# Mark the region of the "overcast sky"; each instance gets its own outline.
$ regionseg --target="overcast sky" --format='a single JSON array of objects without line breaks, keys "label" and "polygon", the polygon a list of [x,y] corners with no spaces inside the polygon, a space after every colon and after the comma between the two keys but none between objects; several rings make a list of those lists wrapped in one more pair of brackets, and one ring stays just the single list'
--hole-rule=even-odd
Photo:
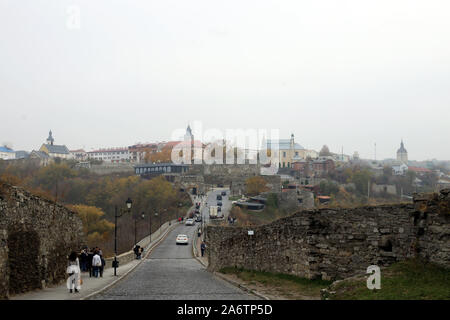
[{"label": "overcast sky", "polygon": [[[377,158],[394,158],[402,137],[410,159],[450,159],[450,0],[381,0],[373,1],[351,0],[272,0],[189,0],[139,1],[88,0],[82,1],[0,0],[0,143],[9,142],[17,150],[38,149],[52,128],[56,144],[66,144],[70,149],[126,146],[138,142],[169,140],[173,131],[197,120],[202,121],[204,129],[250,128],[279,129],[282,137],[288,138],[293,132],[297,142],[307,148],[319,150],[326,143],[331,151],[352,154],[356,150],[363,158],[374,158],[374,143],[377,143]],[[76,29],[76,14],[68,8],[74,5],[80,9],[80,28]]]}]

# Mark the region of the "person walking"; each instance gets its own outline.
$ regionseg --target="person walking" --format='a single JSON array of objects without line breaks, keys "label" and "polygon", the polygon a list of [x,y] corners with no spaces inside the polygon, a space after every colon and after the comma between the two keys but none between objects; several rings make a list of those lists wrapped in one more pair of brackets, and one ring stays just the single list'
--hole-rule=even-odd
[{"label": "person walking", "polygon": [[89,277],[92,277],[93,272],[92,259],[93,261],[94,251],[92,248],[87,254],[87,270],[89,273]]},{"label": "person walking", "polygon": [[87,267],[88,254],[87,253],[87,248],[83,248],[80,255],[80,267],[82,272],[86,272],[88,268]]},{"label": "person walking", "polygon": [[93,276],[97,278],[99,277],[99,274],[100,268],[102,265],[101,258],[97,251],[96,251],[93,257],[92,263],[93,269]]},{"label": "person walking", "polygon": [[81,288],[81,274],[79,260],[76,252],[72,251],[70,255],[69,254],[68,265],[66,271],[69,276],[67,280],[67,289],[68,287],[70,293],[73,293],[73,290],[78,293]]},{"label": "person walking", "polygon": [[106,264],[106,262],[104,258],[103,257],[102,250],[100,250],[99,253],[99,255],[101,259],[101,266],[99,272],[100,270],[100,277],[103,277],[103,274],[104,268]]},{"label": "person walking", "polygon": [[204,254],[206,248],[206,245],[204,241],[203,240],[200,247],[201,251],[201,255],[203,258]]}]

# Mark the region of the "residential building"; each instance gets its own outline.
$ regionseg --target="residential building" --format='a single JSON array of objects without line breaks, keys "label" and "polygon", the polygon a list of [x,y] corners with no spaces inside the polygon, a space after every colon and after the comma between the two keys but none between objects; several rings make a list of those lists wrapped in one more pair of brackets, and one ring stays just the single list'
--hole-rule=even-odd
[{"label": "residential building", "polygon": [[39,159],[39,164],[42,166],[47,166],[52,160],[48,154],[46,152],[33,150],[30,154],[29,158],[32,159]]},{"label": "residential building", "polygon": [[30,154],[30,153],[26,151],[20,150],[21,151],[16,151],[15,154],[15,159],[24,159],[29,158]]},{"label": "residential building", "polygon": [[0,159],[6,160],[10,160],[15,159],[15,152],[11,149],[5,146],[0,146]]},{"label": "residential building", "polygon": [[146,154],[149,153],[154,153],[158,152],[158,143],[139,143],[128,147],[131,162],[139,163],[144,162]]},{"label": "residential building", "polygon": [[70,154],[72,159],[74,159],[78,161],[86,161],[88,157],[88,156],[87,152],[83,149],[79,149],[77,150],[73,150],[69,151]]},{"label": "residential building", "polygon": [[402,163],[400,164],[396,164],[392,166],[393,174],[394,175],[404,175],[408,169],[408,166],[406,164]]},{"label": "residential building", "polygon": [[127,147],[122,147],[120,148],[116,148],[100,149],[92,151],[87,152],[88,156],[88,159],[93,160],[97,160],[109,163],[113,163],[130,162],[131,160],[131,156]]},{"label": "residential building", "polygon": [[278,149],[278,159],[276,164],[280,168],[288,168],[292,167],[292,163],[294,162],[294,157],[301,157],[300,153],[304,152],[305,148],[299,144],[294,142],[294,134],[291,134],[291,139],[267,140],[266,149],[272,152]]}]

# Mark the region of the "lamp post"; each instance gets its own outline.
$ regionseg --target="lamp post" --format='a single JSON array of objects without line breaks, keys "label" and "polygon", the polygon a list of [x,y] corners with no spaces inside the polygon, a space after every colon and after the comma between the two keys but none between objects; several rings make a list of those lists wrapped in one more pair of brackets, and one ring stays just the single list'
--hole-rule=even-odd
[{"label": "lamp post", "polygon": [[[134,218],[135,226],[135,240],[134,242],[136,247],[137,241],[137,223],[138,217],[136,217]],[[145,217],[145,215],[143,211],[141,214],[141,219],[144,219]]]},{"label": "lamp post", "polygon": [[122,216],[125,212],[129,212],[131,211],[132,203],[132,199],[128,198],[125,203],[127,208],[126,211],[122,207],[120,210],[120,214],[119,216],[117,205],[115,205],[115,214],[114,233],[114,262],[113,260],[114,276],[118,275],[116,273],[116,271],[118,266],[117,255],[117,219]]},{"label": "lamp post", "polygon": [[[157,219],[158,216],[158,212],[155,212],[155,216]],[[161,233],[161,222],[160,224],[159,233]],[[160,221],[161,221],[161,220],[160,219]]]},{"label": "lamp post", "polygon": [[147,215],[149,216],[149,232],[150,242],[151,244],[151,240],[152,226],[152,214]]}]

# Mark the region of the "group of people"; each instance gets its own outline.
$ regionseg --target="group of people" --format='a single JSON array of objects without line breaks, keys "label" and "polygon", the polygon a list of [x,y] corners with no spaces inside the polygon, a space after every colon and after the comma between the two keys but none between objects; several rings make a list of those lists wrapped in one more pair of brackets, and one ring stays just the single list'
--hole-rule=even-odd
[{"label": "group of people", "polygon": [[82,280],[81,275],[82,272],[89,272],[89,277],[103,277],[103,272],[105,264],[102,251],[100,248],[96,247],[89,250],[86,246],[79,255],[74,251],[69,255],[68,262],[67,270],[66,271],[69,276],[67,280],[67,286],[70,293],[77,292],[81,289]]},{"label": "group of people", "polygon": [[80,252],[80,263],[82,272],[89,272],[89,277],[103,277],[103,272],[105,264],[105,259],[103,258],[103,254],[102,250],[98,247],[93,248],[90,250],[86,247]]}]

